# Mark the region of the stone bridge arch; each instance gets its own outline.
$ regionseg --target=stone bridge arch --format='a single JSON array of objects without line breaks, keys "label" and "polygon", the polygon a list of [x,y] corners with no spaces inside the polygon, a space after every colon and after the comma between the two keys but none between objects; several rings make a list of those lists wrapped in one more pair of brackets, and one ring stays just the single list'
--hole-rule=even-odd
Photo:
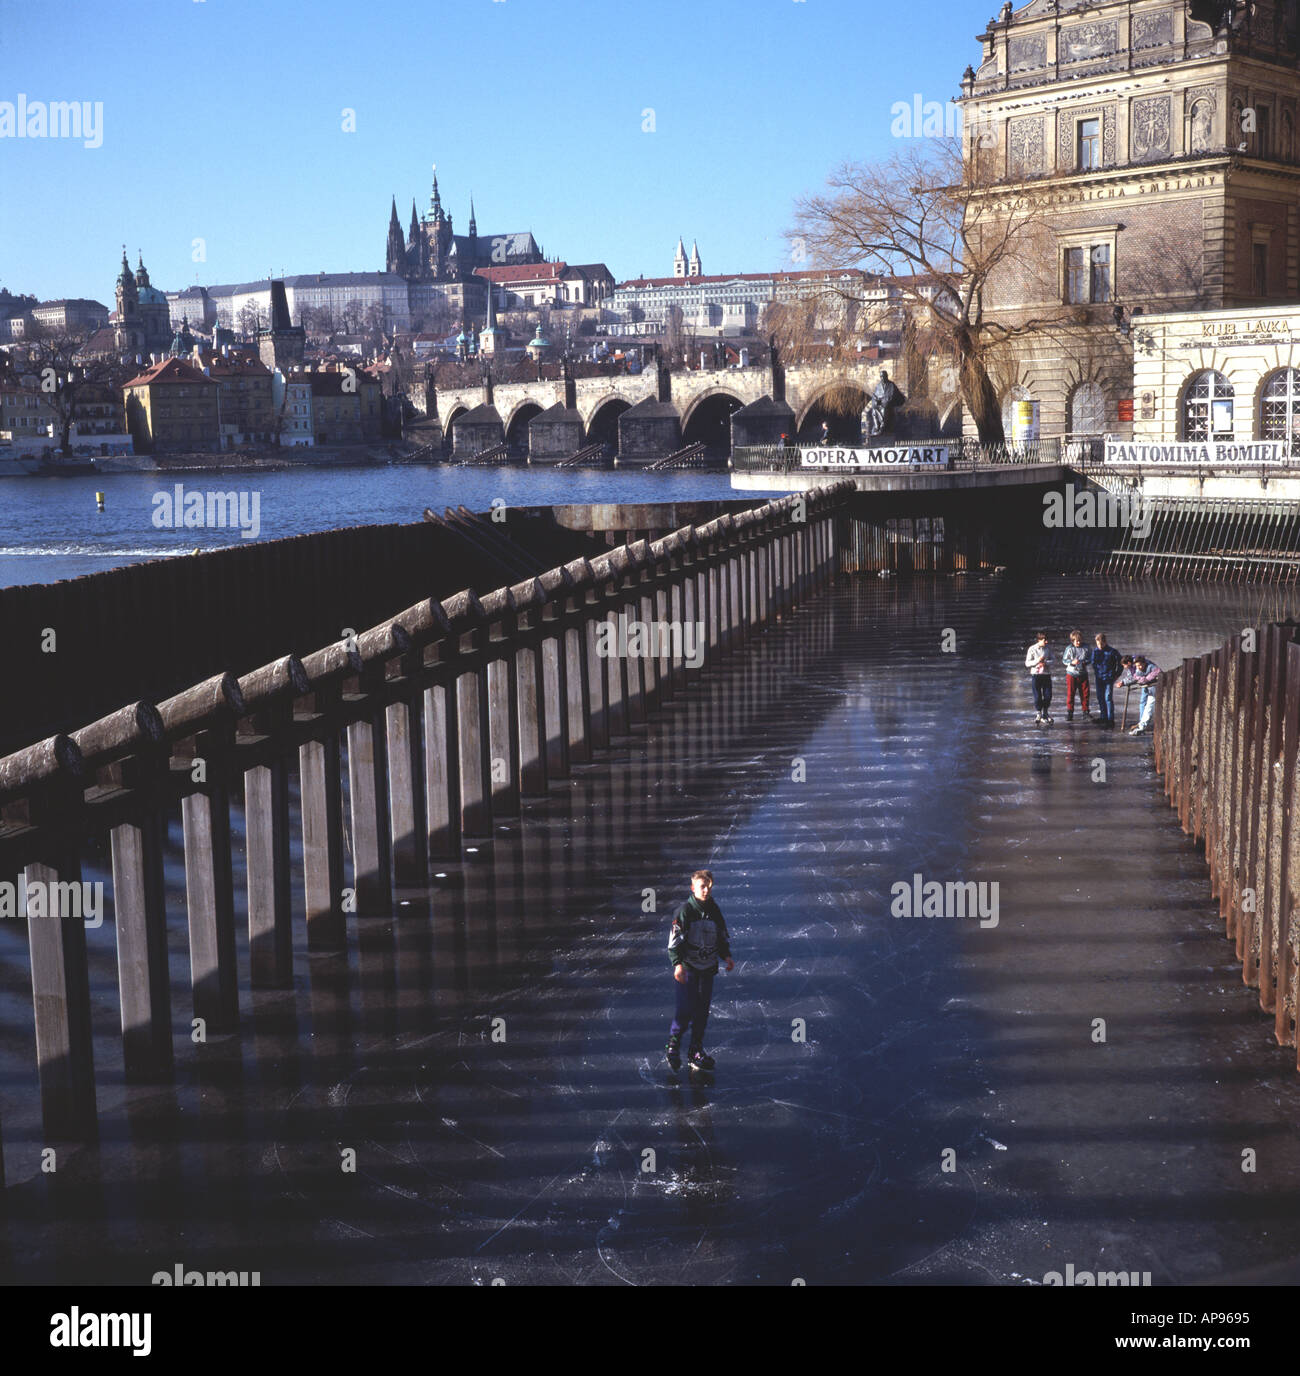
[{"label": "stone bridge arch", "polygon": [[625,396],[616,391],[610,391],[589,408],[584,420],[584,433],[587,443],[605,442],[617,448],[618,442],[618,418],[634,404]]},{"label": "stone bridge arch", "polygon": [[505,420],[504,429],[506,443],[512,450],[526,449],[528,445],[528,426],[532,419],[547,409],[547,404],[538,399],[526,397],[518,401]]},{"label": "stone bridge arch", "polygon": [[682,444],[701,442],[707,444],[711,454],[730,454],[730,416],[747,403],[737,394],[738,389],[717,384],[700,392],[689,403],[681,417]]},{"label": "stone bridge arch", "polygon": [[818,438],[823,420],[830,428],[831,438],[838,443],[857,444],[863,441],[861,416],[870,395],[864,382],[849,376],[827,380],[807,397],[802,404],[795,407],[797,436],[801,441],[812,442]]}]

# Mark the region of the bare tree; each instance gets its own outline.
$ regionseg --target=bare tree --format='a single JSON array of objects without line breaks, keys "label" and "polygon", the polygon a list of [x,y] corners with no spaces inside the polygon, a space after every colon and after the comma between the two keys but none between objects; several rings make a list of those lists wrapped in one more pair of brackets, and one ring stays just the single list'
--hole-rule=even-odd
[{"label": "bare tree", "polygon": [[364,331],[367,336],[372,347],[378,348],[382,343],[384,336],[385,317],[383,307],[377,302],[372,302],[364,309]]},{"label": "bare tree", "polygon": [[[930,328],[930,339],[955,361],[960,393],[983,443],[997,443],[1005,438],[994,375],[1005,372],[1010,342],[1026,335],[1054,333],[1079,317],[1058,304],[1054,250],[1046,221],[1046,196],[997,180],[992,151],[973,140],[965,154],[958,140],[939,140],[912,147],[877,165],[845,163],[828,178],[829,193],[800,199],[788,238],[822,267],[859,266],[894,283],[905,302]],[[1044,303],[1041,309],[995,312],[991,309],[1001,273],[1016,274],[1019,300]],[[831,289],[869,305],[865,291],[849,282]]]},{"label": "bare tree", "polygon": [[65,453],[69,450],[71,430],[79,403],[94,397],[99,388],[106,386],[119,391],[123,383],[138,371],[111,356],[86,354],[85,349],[95,331],[91,329],[68,331],[32,323],[23,343],[27,371],[38,376],[43,402],[52,410],[59,432],[59,446]]},{"label": "bare tree", "polygon": [[247,339],[255,336],[259,330],[266,327],[266,318],[265,313],[255,301],[249,300],[241,307],[237,318],[240,331]]},{"label": "bare tree", "polygon": [[346,333],[351,334],[356,334],[361,332],[363,325],[365,312],[362,303],[359,298],[350,298],[342,308],[341,315],[343,326]]}]

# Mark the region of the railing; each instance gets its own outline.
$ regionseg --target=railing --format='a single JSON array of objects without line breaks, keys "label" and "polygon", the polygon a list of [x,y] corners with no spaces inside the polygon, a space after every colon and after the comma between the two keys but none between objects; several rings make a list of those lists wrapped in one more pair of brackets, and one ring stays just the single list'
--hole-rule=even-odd
[{"label": "railing", "polygon": [[607,450],[608,446],[603,442],[597,442],[583,447],[571,456],[556,462],[552,467],[559,468],[567,468],[583,466],[594,466],[598,462],[604,462],[608,460]]},{"label": "railing", "polygon": [[[971,468],[1004,464],[1010,465],[1039,464],[1055,465],[1099,461],[1104,449],[1104,442],[1099,440],[1069,441],[1046,439],[1027,442],[986,445],[974,440],[955,437],[900,439],[887,444],[844,446],[866,450],[873,448],[947,448],[952,468]],[[732,452],[732,466],[735,470],[769,472],[822,471],[803,468],[798,447],[773,446],[738,447]]]},{"label": "railing", "polygon": [[1293,583],[1300,580],[1300,524],[1294,502],[1251,499],[1160,498],[1145,499],[1138,513],[1142,522],[1131,520],[1123,527],[1122,539],[1102,564],[1102,572],[1128,576],[1183,577],[1201,580]]},{"label": "railing", "polygon": [[707,443],[695,442],[646,465],[646,470],[666,470],[704,467],[706,465]]},{"label": "railing", "polygon": [[[176,1038],[168,973],[164,844],[175,808],[183,819],[192,1012],[209,1033],[241,1030],[234,893],[240,878],[246,883],[251,983],[255,989],[290,986],[297,934],[310,952],[340,950],[349,942],[347,914],[392,916],[397,884],[427,884],[431,861],[460,858],[464,839],[491,836],[496,819],[520,815],[520,798],[539,795],[678,695],[691,671],[708,671],[830,582],[836,563],[835,523],[853,488],[843,483],[562,565],[477,598],[468,589],[442,601],[425,598],[368,630],[300,657],[286,655],[242,677],[220,672],[157,705],[137,701],[69,735],[55,735],[0,760],[0,875],[20,875],[26,894],[80,890],[83,855],[108,849],[125,1070],[133,1080],[169,1081]],[[87,941],[81,908],[40,911],[26,905],[40,1090],[47,1138],[90,1139],[98,1131]],[[598,627],[623,617],[661,626],[701,626],[703,655],[696,664],[681,640],[661,640],[642,658],[602,651]],[[303,837],[300,882],[292,874],[290,839],[294,811]],[[244,864],[236,869],[232,817],[243,808]],[[472,526],[483,518],[451,511],[445,519]],[[345,840],[350,842],[352,884],[345,889]]]},{"label": "railing", "polygon": [[1248,629],[1212,652],[1185,661],[1159,678],[1154,720],[1156,764],[1184,831],[1204,846],[1212,893],[1218,899],[1226,937],[1233,942],[1245,985],[1258,988],[1261,1009],[1272,1016],[1278,1045],[1297,1046],[1296,1020],[1300,1002],[1300,970],[1295,945],[1300,911],[1300,812],[1295,807],[1300,719],[1300,650],[1295,622]]},{"label": "railing", "polygon": [[503,442],[469,457],[455,460],[456,466],[486,466],[505,463],[509,461],[509,449],[507,443]]}]

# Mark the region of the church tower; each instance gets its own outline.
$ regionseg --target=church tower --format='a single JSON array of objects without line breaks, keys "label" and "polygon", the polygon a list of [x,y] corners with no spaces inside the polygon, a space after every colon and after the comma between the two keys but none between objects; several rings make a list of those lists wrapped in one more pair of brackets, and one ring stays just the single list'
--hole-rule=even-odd
[{"label": "church tower", "polygon": [[406,251],[397,214],[394,195],[392,202],[388,232],[385,270],[389,273],[401,274],[406,270]]},{"label": "church tower", "polygon": [[115,328],[115,347],[121,353],[142,353],[144,349],[143,335],[140,329],[137,286],[129,266],[125,248],[123,247],[121,272],[117,280],[115,294],[117,321]]},{"label": "church tower", "polygon": [[689,262],[688,277],[698,277],[702,275],[702,265],[700,255],[698,249],[697,241],[693,240],[692,249]]},{"label": "church tower", "polygon": [[679,239],[674,257],[674,277],[684,279],[687,275],[687,260],[683,240],[679,235]]}]

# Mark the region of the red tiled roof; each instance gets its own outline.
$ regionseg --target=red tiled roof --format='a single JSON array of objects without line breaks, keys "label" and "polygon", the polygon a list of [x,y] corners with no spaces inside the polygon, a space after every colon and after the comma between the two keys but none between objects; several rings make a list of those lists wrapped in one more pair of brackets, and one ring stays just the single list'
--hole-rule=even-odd
[{"label": "red tiled roof", "polygon": [[474,274],[496,283],[510,282],[524,280],[557,280],[567,265],[563,262],[524,265],[508,265],[476,269]]},{"label": "red tiled roof", "polygon": [[194,366],[178,358],[169,358],[149,368],[144,372],[128,381],[124,386],[138,386],[162,383],[169,384],[190,384],[195,382],[217,384]]}]

